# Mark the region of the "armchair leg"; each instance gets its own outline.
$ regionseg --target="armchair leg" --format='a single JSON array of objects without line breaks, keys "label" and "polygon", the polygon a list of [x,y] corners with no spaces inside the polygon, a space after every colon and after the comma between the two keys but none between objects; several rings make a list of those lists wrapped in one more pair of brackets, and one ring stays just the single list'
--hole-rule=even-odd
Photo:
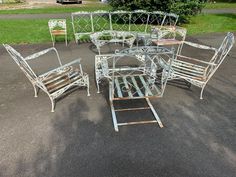
[{"label": "armchair leg", "polygon": [[99,82],[96,78],[97,91],[97,93],[100,93],[100,89]]},{"label": "armchair leg", "polygon": [[116,132],[118,132],[119,131],[118,126],[116,115],[113,103],[112,98],[112,93],[111,84],[109,84],[109,97],[111,110],[113,122],[113,125]]},{"label": "armchair leg", "polygon": [[54,99],[50,97],[51,103],[51,112],[54,112],[55,107],[55,103]]},{"label": "armchair leg", "polygon": [[111,113],[112,113],[113,125],[116,132],[118,132],[119,131],[118,126],[116,115],[114,108],[113,103],[114,102],[110,101]]},{"label": "armchair leg", "polygon": [[67,38],[67,34],[65,35],[65,39],[66,47],[68,45],[67,42],[68,44]]},{"label": "armchair leg", "polygon": [[38,97],[38,90],[37,86],[33,85],[34,91],[34,97]]},{"label": "armchair leg", "polygon": [[90,91],[89,90],[90,86],[89,81],[89,77],[87,75],[87,96],[90,96]]},{"label": "armchair leg", "polygon": [[202,97],[205,86],[206,85],[204,85],[201,90],[200,97],[200,99],[203,99],[203,97]]}]

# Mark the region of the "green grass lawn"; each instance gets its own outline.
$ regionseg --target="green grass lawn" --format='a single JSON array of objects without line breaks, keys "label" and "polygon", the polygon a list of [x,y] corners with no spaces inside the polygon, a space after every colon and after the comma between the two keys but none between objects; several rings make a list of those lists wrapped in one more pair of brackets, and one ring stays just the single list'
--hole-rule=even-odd
[{"label": "green grass lawn", "polygon": [[[18,44],[23,43],[39,43],[50,42],[51,40],[49,32],[47,23],[49,19],[42,19],[34,20],[36,19],[18,20],[12,20],[6,19],[8,20],[0,20],[0,43]],[[230,31],[232,32],[236,32],[236,26],[235,24],[236,14],[207,14],[205,15],[199,15],[195,17],[192,17],[190,24],[184,25],[188,31],[188,35],[197,34],[217,32],[226,32]],[[67,19],[68,36],[69,40],[75,40],[72,32],[72,27],[69,19]]]},{"label": "green grass lawn", "polygon": [[184,27],[186,27],[188,31],[188,34],[198,34],[216,32],[229,32],[227,31],[235,32],[236,30],[236,14],[204,14],[206,15],[201,14],[199,15],[191,18],[191,19],[189,24],[184,25]]},{"label": "green grass lawn", "polygon": [[215,3],[206,3],[205,9],[213,9],[228,8],[236,8],[236,3],[228,3],[219,2]]},{"label": "green grass lawn", "polygon": [[[25,20],[0,20],[0,27],[1,25],[0,32],[0,43],[18,44],[29,43],[37,43],[50,42],[51,38],[48,27],[48,19],[36,19],[38,20],[32,19],[33,20],[29,19]],[[72,30],[71,22],[69,18],[67,20],[68,40],[74,40],[74,36]],[[60,37],[59,40],[61,39],[62,40]]]}]

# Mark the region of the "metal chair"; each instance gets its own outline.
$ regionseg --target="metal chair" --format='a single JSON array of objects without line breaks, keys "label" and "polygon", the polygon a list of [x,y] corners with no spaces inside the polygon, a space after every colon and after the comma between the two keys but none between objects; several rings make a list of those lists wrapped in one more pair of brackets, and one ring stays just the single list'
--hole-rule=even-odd
[{"label": "metal chair", "polygon": [[[51,111],[54,112],[55,100],[66,92],[66,91],[75,86],[87,87],[88,96],[90,95],[89,90],[89,79],[88,74],[83,72],[82,67],[80,63],[80,59],[77,59],[69,63],[62,65],[61,60],[56,49],[54,48],[49,48],[31,55],[24,58],[24,57],[13,48],[7,44],[3,44],[7,51],[29,80],[33,86],[35,95],[37,98],[38,89],[40,89],[46,93],[49,97],[51,102]],[[36,74],[30,66],[28,61],[36,59],[43,55],[44,55],[51,51],[55,52],[57,58],[60,66],[56,68],[40,75]]]},{"label": "metal chair", "polygon": [[[127,49],[124,50],[115,54],[103,55],[96,55],[96,62],[100,63],[99,68],[96,69],[96,76],[98,73],[99,77],[107,77],[109,81],[109,99],[111,108],[113,123],[115,131],[119,131],[118,126],[131,125],[137,124],[152,123],[158,123],[162,129],[163,125],[153,106],[150,101],[150,98],[158,98],[162,97],[165,89],[167,80],[169,75],[170,69],[163,69],[162,76],[158,78],[157,72],[158,68],[159,68],[157,64],[160,59],[170,60],[170,57],[173,57],[173,52],[165,48],[157,47],[147,47],[139,47]],[[128,122],[118,122],[117,119],[116,112],[127,111],[132,111],[135,110],[151,110],[155,118],[154,120],[147,120]],[[142,100],[146,100],[148,106],[137,107],[129,108],[115,108],[114,103],[119,101],[138,100]],[[111,66],[108,65],[108,60],[112,61],[111,62]],[[168,67],[172,66],[170,61]],[[100,72],[103,72],[104,75],[102,76]]]},{"label": "metal chair", "polygon": [[182,55],[176,55],[176,59],[172,62],[172,67],[170,75],[169,80],[178,79],[183,79],[192,84],[201,88],[200,100],[201,99],[203,99],[202,96],[205,87],[208,82],[222,63],[226,57],[228,53],[232,47],[234,43],[234,34],[229,32],[218,49],[211,47],[194,43],[185,41],[184,44],[194,47],[198,49],[209,50],[214,51],[214,55],[212,57],[209,61],[203,61],[203,60],[190,57],[180,54]]},{"label": "metal chair", "polygon": [[56,36],[65,36],[65,42],[67,47],[67,34],[66,19],[50,19],[48,22],[49,30],[53,44],[54,47],[55,43],[55,40]]},{"label": "metal chair", "polygon": [[154,45],[163,46],[170,46],[174,47],[174,45],[176,45],[178,46],[176,52],[178,54],[181,52],[183,44],[183,41],[185,41],[187,31],[186,28],[181,27],[177,26],[169,27],[171,26],[163,26],[161,27],[157,27],[159,28],[154,27],[152,28],[151,33],[150,42],[156,44]]}]

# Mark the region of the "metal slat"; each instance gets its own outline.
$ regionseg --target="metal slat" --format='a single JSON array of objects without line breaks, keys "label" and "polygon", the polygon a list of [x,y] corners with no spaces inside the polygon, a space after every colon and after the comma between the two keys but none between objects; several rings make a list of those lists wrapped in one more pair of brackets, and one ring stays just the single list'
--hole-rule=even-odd
[{"label": "metal slat", "polygon": [[71,79],[67,78],[69,79],[63,80],[63,82],[58,83],[60,84],[57,83],[53,85],[51,85],[48,87],[47,88],[49,92],[50,93],[51,93],[55,92],[64,87],[72,83],[80,78],[81,78],[81,76],[77,76]]},{"label": "metal slat", "polygon": [[139,97],[143,97],[144,96],[139,87],[134,77],[135,76],[131,76],[131,79],[135,87],[135,89],[136,89],[139,96]]},{"label": "metal slat", "polygon": [[178,72],[174,72],[174,75],[176,75],[180,77],[188,78],[195,79],[201,81],[205,80],[204,79],[203,77],[199,77],[187,75],[183,73]]},{"label": "metal slat", "polygon": [[50,88],[50,85],[55,85],[59,84],[65,80],[66,79],[71,79],[76,76],[80,76],[77,72],[71,73],[67,72],[69,73],[67,73],[63,75],[61,75],[61,77],[56,78],[58,79],[54,79],[50,82],[44,83],[45,86],[48,87],[48,84]]},{"label": "metal slat", "polygon": [[191,64],[191,63],[180,60],[176,59],[175,61],[174,59],[174,63],[179,62],[177,63],[185,64],[187,66],[192,65],[193,67],[197,67],[203,69],[205,69],[205,67],[198,65]]},{"label": "metal slat", "polygon": [[140,79],[142,83],[145,88],[145,92],[146,90],[149,94],[149,95],[153,96],[153,95],[150,89],[147,85],[147,84],[144,79],[143,76],[139,76]]},{"label": "metal slat", "polygon": [[191,65],[191,64],[187,66],[187,65],[180,63],[175,63],[174,61],[173,66],[180,68],[184,68],[189,71],[194,71],[192,72],[200,73],[200,74],[204,72],[204,69],[202,68],[197,68],[196,69],[197,65]]},{"label": "metal slat", "polygon": [[123,76],[125,77],[122,77],[126,88],[128,92],[129,97],[131,97],[132,99],[133,95],[134,94],[132,94],[128,84],[127,82],[127,78],[126,80],[127,76]]},{"label": "metal slat", "polygon": [[203,74],[205,67],[199,68],[198,65],[192,65],[190,64],[186,65],[188,64],[178,62],[178,63],[174,61],[172,65],[173,66],[184,68],[185,68],[191,71],[194,69],[195,71],[202,72]]},{"label": "metal slat", "polygon": [[119,109],[115,109],[116,112],[126,111],[130,111],[143,110],[152,109],[149,107],[143,107],[139,108],[133,108]]},{"label": "metal slat", "polygon": [[117,91],[118,97],[123,98],[123,97],[119,83],[118,78],[115,78],[115,85],[117,89]]},{"label": "metal slat", "polygon": [[60,71],[52,73],[46,77],[42,80],[45,85],[55,81],[59,79],[67,74],[72,71],[72,68],[68,67],[70,68],[64,68],[67,70],[61,71]]},{"label": "metal slat", "polygon": [[194,76],[201,77],[203,76],[203,73],[199,74],[201,73],[197,73],[191,72],[189,71],[184,68],[173,67],[173,69],[177,72],[179,72],[185,74]]},{"label": "metal slat", "polygon": [[[118,126],[133,125],[142,124],[152,123],[156,123],[159,121],[155,120],[151,120],[149,121],[140,121],[132,122],[128,122],[124,123],[126,122],[122,123],[118,123]],[[161,126],[161,128],[162,128],[162,127]]]},{"label": "metal slat", "polygon": [[180,67],[172,66],[174,71],[189,75],[200,77],[202,77],[204,73],[205,72],[200,73],[196,73],[191,71],[190,69],[190,71],[183,67]]}]

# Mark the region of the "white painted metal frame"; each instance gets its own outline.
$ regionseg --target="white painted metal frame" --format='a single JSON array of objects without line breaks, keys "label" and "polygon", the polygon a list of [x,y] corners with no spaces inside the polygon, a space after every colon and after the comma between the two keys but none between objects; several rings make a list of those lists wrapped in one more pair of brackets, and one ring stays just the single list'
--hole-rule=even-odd
[{"label": "white painted metal frame", "polygon": [[50,19],[48,22],[49,30],[53,44],[54,47],[55,44],[56,36],[61,36],[61,35],[65,36],[65,42],[67,47],[67,30],[66,19]]},{"label": "white painted metal frame", "polygon": [[[113,70],[111,66],[109,66],[109,60],[112,60],[112,56],[114,56],[110,54],[106,54],[104,55],[96,55],[95,58],[95,76],[97,88],[97,92],[100,93],[100,85],[103,79],[111,79],[111,75]],[[143,54],[144,53],[154,60],[155,60],[157,52],[158,53],[160,53],[168,55],[170,51],[165,49],[166,48],[155,46],[142,46],[140,47],[134,47],[125,49],[121,51],[116,51],[116,53],[124,54],[127,55],[127,54],[134,55],[142,62],[145,63],[145,58]],[[124,68],[121,70],[130,70],[130,68]],[[133,68],[134,70],[139,69],[139,68]],[[142,69],[144,70],[146,68],[141,68]]]},{"label": "white painted metal frame", "polygon": [[231,49],[235,41],[234,42],[234,37],[233,33],[228,33],[226,37],[224,39],[221,45],[218,49],[211,47],[194,43],[185,41],[184,44],[191,46],[198,49],[209,50],[214,51],[214,55],[212,57],[209,61],[203,61],[203,60],[190,57],[180,54],[182,55],[177,55],[175,60],[172,63],[172,67],[170,75],[169,80],[178,79],[183,79],[196,86],[201,88],[200,99],[203,99],[202,95],[205,87],[208,82],[222,63]]},{"label": "white painted metal frame", "polygon": [[[174,57],[173,52],[167,49],[159,47],[142,47],[137,47],[129,49],[124,50],[115,54],[99,55],[95,55],[95,67],[96,79],[98,88],[98,92],[100,91],[99,87],[99,83],[102,78],[107,78],[109,82],[109,97],[112,115],[113,123],[115,131],[118,131],[118,126],[139,124],[150,123],[158,123],[161,128],[163,125],[161,121],[149,99],[152,98],[159,98],[163,96],[166,85],[167,80],[169,77],[171,62],[169,62],[167,68],[163,69],[161,77],[158,77],[157,72],[158,68],[157,64],[160,59],[163,59],[163,55],[167,57],[166,61],[173,61],[169,59]],[[151,110],[156,120],[149,120],[130,122],[118,122],[117,119],[116,112],[124,111],[143,110],[147,109]],[[145,99],[148,106],[144,107],[117,109],[113,106],[115,101],[124,100],[131,100],[134,99]],[[133,58],[136,62],[131,65],[127,65],[125,64]],[[111,60],[112,66],[108,66],[108,60]],[[124,65],[119,62],[121,61],[126,65]]]},{"label": "white painted metal frame", "polygon": [[95,32],[107,30],[124,31],[132,32],[141,38],[150,35],[150,30],[152,25],[163,26],[175,26],[178,20],[178,15],[170,13],[166,13],[159,11],[152,12],[148,12],[143,10],[138,10],[134,11],[116,11],[112,12],[106,11],[84,12],[75,12],[71,14],[73,30],[75,37],[76,43],[85,36],[91,34]]},{"label": "white painted metal frame", "polygon": [[[87,87],[88,96],[90,95],[89,90],[89,78],[88,74],[84,73],[81,66],[80,59],[75,60],[69,63],[62,65],[62,63],[56,48],[52,47],[36,53],[26,57],[25,58],[13,48],[7,44],[3,44],[7,51],[27,77],[33,86],[35,95],[37,98],[38,89],[40,89],[46,93],[49,97],[51,102],[51,111],[54,112],[55,100],[62,95],[68,90],[74,86]],[[40,75],[36,74],[30,66],[28,62],[46,54],[51,51],[55,53],[59,63],[59,67],[56,68]]]}]

